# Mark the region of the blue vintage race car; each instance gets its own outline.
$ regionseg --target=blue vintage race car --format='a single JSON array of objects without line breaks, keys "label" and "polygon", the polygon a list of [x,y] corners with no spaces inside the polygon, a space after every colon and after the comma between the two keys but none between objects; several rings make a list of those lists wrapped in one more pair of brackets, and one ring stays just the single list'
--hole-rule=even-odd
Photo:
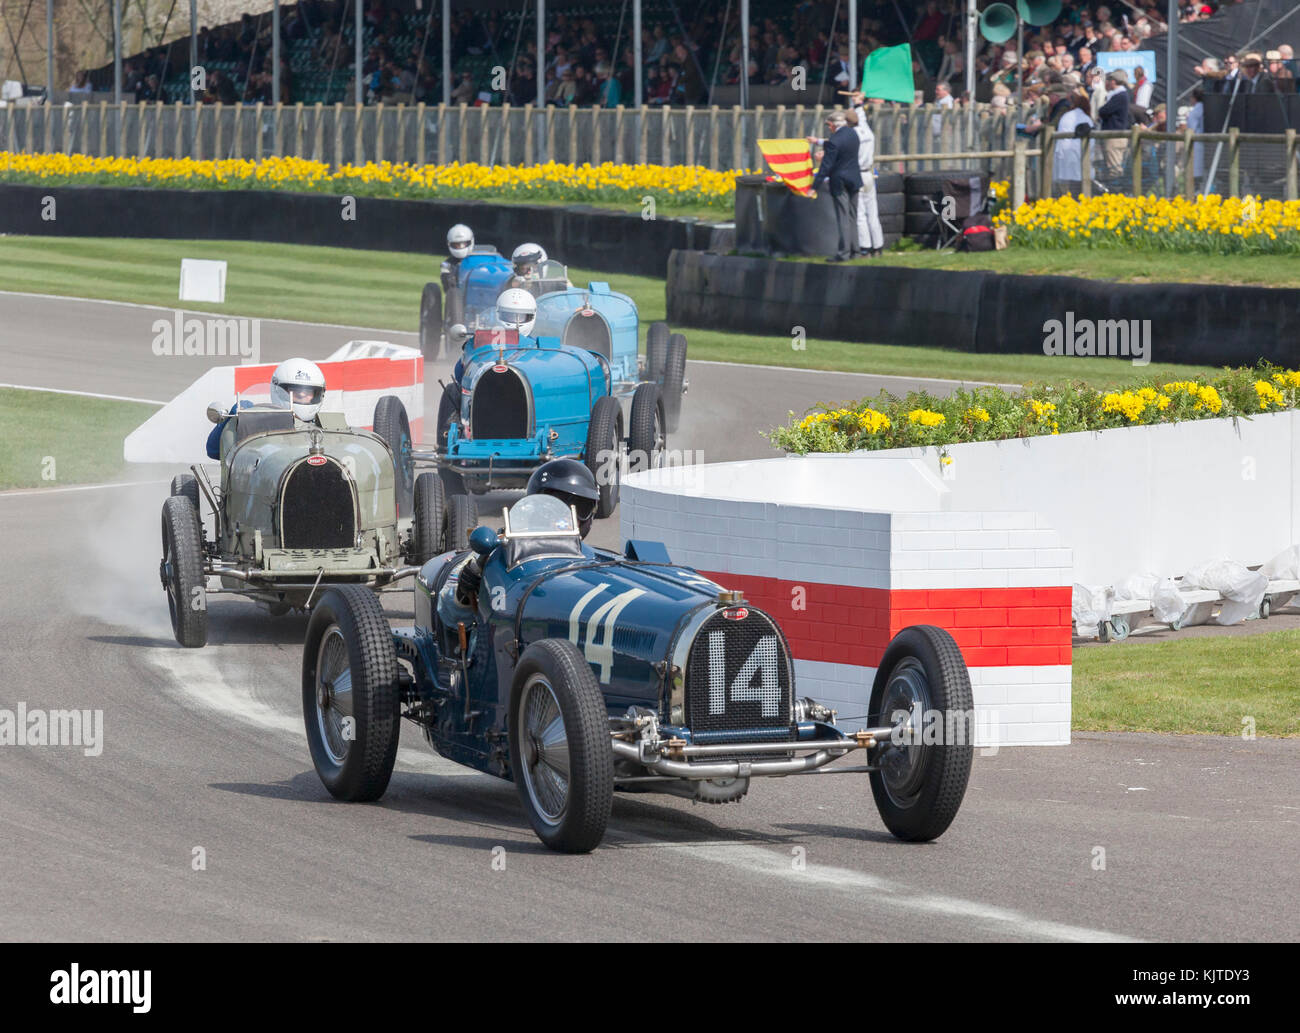
[{"label": "blue vintage race car", "polygon": [[677,426],[685,382],[686,338],[659,322],[650,328],[647,364],[638,358],[637,308],[631,299],[595,281],[586,287],[552,292],[539,297],[533,336],[499,328],[475,330],[463,347],[460,381],[446,384],[439,405],[436,448],[416,451],[417,459],[436,462],[453,495],[463,489],[476,494],[495,489],[522,488],[535,468],[554,457],[579,457],[592,470],[601,488],[600,518],[609,516],[617,506],[622,467],[651,468],[661,463],[668,433]]},{"label": "blue vintage race car", "polygon": [[459,262],[452,271],[443,275],[440,283],[426,283],[421,300],[420,329],[421,350],[426,359],[436,359],[442,356],[448,330],[459,325],[471,331],[495,326],[494,314],[498,297],[508,286],[520,286],[537,296],[568,287],[567,269],[560,262],[548,261],[542,263],[535,277],[517,282],[513,263],[490,245],[476,245],[471,253]]},{"label": "blue vintage race car", "polygon": [[[615,790],[672,792],[711,804],[740,800],[754,777],[807,774],[862,750],[866,764],[829,769],[868,773],[877,808],[890,832],[904,840],[931,840],[945,831],[960,807],[971,765],[972,688],[960,651],[946,631],[928,625],[905,628],[888,645],[875,678],[865,730],[845,732],[827,707],[797,694],[788,643],[774,619],[695,571],[672,565],[661,543],[629,542],[623,555],[591,549],[579,537],[576,512],[551,495],[529,495],[505,512],[502,532],[480,526],[471,537],[472,552],[442,554],[425,564],[417,576],[414,626],[393,629],[373,594],[352,585],[329,590],[313,609],[304,647],[303,701],[306,732],[317,773],[333,796],[349,801],[377,800],[389,785],[403,716],[418,725],[432,746],[447,759],[514,781],[532,825],[544,845],[563,852],[589,852],[603,838]],[[458,576],[473,555],[482,567],[477,594],[453,607]]]}]

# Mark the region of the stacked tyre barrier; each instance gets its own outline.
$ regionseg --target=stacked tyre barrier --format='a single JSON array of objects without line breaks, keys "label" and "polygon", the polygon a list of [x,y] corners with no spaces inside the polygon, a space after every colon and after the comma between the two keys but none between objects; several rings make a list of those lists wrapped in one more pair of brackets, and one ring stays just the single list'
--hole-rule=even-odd
[{"label": "stacked tyre barrier", "polygon": [[905,231],[906,196],[904,189],[904,177],[896,172],[876,171],[876,192],[877,206],[883,237],[883,245],[886,249],[890,248],[901,239]]},{"label": "stacked tyre barrier", "polygon": [[970,212],[962,206],[968,198],[952,196],[952,182],[979,180],[979,197],[987,197],[989,178],[987,173],[969,169],[940,169],[904,175],[903,189],[904,199],[902,233],[926,248],[937,248],[944,234],[940,214],[948,200],[955,217],[948,220],[958,225]]}]

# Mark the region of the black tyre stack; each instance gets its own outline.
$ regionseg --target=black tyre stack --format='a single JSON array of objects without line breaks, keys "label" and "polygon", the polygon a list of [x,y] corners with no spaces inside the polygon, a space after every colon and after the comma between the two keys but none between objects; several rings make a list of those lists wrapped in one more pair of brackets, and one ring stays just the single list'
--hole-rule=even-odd
[{"label": "black tyre stack", "polygon": [[939,241],[941,225],[938,217],[931,208],[929,202],[933,201],[936,207],[941,208],[949,180],[968,179],[981,175],[986,181],[988,175],[972,169],[940,169],[933,171],[910,173],[905,176],[904,193],[905,203],[903,219],[903,233],[926,248],[935,248]]},{"label": "black tyre stack", "polygon": [[876,177],[876,189],[877,205],[885,249],[892,247],[903,236],[905,204],[904,177],[896,172],[878,171]]}]

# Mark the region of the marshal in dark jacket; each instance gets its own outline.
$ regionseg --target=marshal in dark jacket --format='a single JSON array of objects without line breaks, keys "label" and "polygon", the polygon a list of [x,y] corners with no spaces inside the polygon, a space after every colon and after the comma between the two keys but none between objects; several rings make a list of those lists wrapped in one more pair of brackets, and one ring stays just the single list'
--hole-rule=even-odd
[{"label": "marshal in dark jacket", "polygon": [[856,191],[862,188],[863,182],[858,162],[858,136],[852,128],[844,125],[825,141],[822,162],[814,178],[813,189],[819,189],[824,182],[833,196],[848,190]]}]

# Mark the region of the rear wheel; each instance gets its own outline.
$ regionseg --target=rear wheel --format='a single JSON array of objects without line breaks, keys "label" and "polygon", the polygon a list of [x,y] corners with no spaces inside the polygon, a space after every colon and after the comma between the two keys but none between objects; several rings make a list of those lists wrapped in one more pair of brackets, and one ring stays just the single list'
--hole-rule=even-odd
[{"label": "rear wheel", "polygon": [[938,837],[948,828],[960,807],[968,781],[973,751],[970,716],[974,707],[969,675],[958,646],[948,632],[935,626],[911,626],[898,633],[888,647],[878,669],[869,706],[870,719],[876,726],[906,722],[910,714],[911,733],[900,743],[889,740],[873,748],[873,762],[878,768],[869,775],[872,792],[883,822],[896,837],[908,841],[926,841]]},{"label": "rear wheel", "polygon": [[650,325],[647,333],[646,348],[646,375],[647,379],[657,380],[662,375],[670,332],[668,324],[662,321],[656,321]]},{"label": "rear wheel", "polygon": [[685,381],[687,342],[684,334],[672,334],[668,342],[662,379],[662,394],[667,433],[675,433],[679,426]]},{"label": "rear wheel", "polygon": [[411,513],[414,483],[414,462],[412,452],[413,446],[408,416],[401,399],[394,395],[385,395],[378,400],[373,417],[373,431],[385,440],[393,454],[395,467],[395,492],[400,513]]},{"label": "rear wheel", "polygon": [[595,516],[603,519],[611,515],[617,507],[620,493],[620,457],[619,446],[622,439],[622,412],[618,399],[606,394],[598,399],[591,413],[584,462],[595,478],[600,495]]},{"label": "rear wheel", "polygon": [[206,579],[203,570],[203,557],[197,514],[186,495],[176,495],[165,500],[162,511],[161,530],[163,556],[160,565],[160,578],[167,594],[171,623],[177,642],[188,649],[205,646],[207,638]]},{"label": "rear wheel", "polygon": [[425,360],[436,360],[441,356],[443,327],[442,310],[442,290],[438,283],[427,283],[423,289],[420,312],[420,350]]},{"label": "rear wheel", "polygon": [[454,494],[446,497],[444,509],[443,530],[445,548],[450,551],[462,551],[469,548],[469,536],[477,525],[478,520],[476,503],[472,497],[467,494]]},{"label": "rear wheel", "polygon": [[513,677],[508,725],[512,776],[532,826],[542,843],[553,850],[570,853],[591,852],[602,840],[613,803],[613,759],[605,700],[590,666],[572,643],[562,639],[544,639],[530,645],[521,655]]},{"label": "rear wheel", "polygon": [[323,784],[334,797],[349,801],[372,801],[383,795],[391,777],[399,740],[399,708],[398,667],[391,631],[375,594],[363,586],[342,586],[328,590],[314,606],[308,628],[304,650],[302,686],[305,727],[314,765]]},{"label": "rear wheel", "polygon": [[416,478],[414,490],[414,506],[409,559],[412,564],[422,565],[442,551],[443,515],[445,504],[442,481],[435,472],[424,472]]},{"label": "rear wheel", "polygon": [[633,396],[630,413],[629,453],[628,460],[629,472],[658,468],[662,463],[666,437],[664,429],[664,415],[660,392],[657,385],[647,382],[639,385]]}]

